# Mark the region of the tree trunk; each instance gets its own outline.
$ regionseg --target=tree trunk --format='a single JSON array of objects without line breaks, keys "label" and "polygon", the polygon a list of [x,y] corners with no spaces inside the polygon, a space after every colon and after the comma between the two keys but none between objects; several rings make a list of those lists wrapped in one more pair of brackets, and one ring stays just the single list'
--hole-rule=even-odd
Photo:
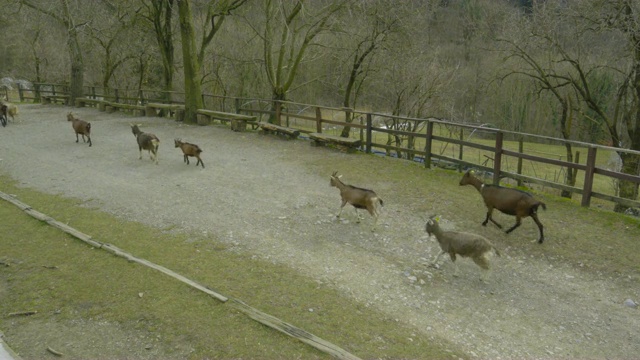
[{"label": "tree trunk", "polygon": [[192,14],[191,10],[190,1],[178,1],[179,14],[182,43],[185,82],[185,112],[184,123],[197,124],[197,110],[204,107],[203,105],[201,85],[200,66],[198,62],[198,53],[196,45]]},{"label": "tree trunk", "polygon": [[82,53],[78,38],[78,31],[76,28],[68,8],[68,4],[66,1],[62,1],[63,9],[66,23],[68,30],[68,37],[67,41],[69,49],[71,70],[70,75],[70,93],[69,103],[70,107],[75,105],[75,99],[83,96],[84,66],[84,62]]},{"label": "tree trunk", "polygon": [[[621,172],[628,174],[633,174],[637,175],[640,174],[640,155],[625,153],[619,153],[622,161],[622,167]],[[619,197],[628,199],[637,200],[638,198],[638,193],[639,185],[640,184],[628,181],[620,180],[618,184]],[[625,212],[629,207],[617,203],[614,208],[614,212]]]}]

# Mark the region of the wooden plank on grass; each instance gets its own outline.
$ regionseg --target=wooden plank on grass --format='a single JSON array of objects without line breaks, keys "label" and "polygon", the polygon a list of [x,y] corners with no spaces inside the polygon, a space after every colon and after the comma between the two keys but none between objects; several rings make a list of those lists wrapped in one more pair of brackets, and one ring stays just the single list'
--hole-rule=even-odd
[{"label": "wooden plank on grass", "polygon": [[324,352],[334,356],[339,359],[355,360],[359,360],[358,357],[337,346],[306,331],[283,321],[275,317],[260,311],[252,307],[237,299],[231,299],[230,304],[256,321],[270,327]]},{"label": "wooden plank on grass", "polygon": [[102,248],[107,251],[131,261],[132,261],[159,271],[190,286],[195,288],[214,297],[222,302],[226,302],[228,298],[198,283],[162,266],[156,264],[144,259],[138,258],[126,252],[111,244],[103,244]]}]

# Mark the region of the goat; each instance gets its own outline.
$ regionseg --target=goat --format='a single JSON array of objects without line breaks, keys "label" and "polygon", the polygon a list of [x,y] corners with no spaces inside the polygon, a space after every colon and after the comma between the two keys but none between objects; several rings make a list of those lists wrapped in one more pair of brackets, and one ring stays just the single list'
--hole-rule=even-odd
[{"label": "goat", "polygon": [[486,219],[481,225],[486,226],[489,220],[502,230],[502,226],[492,219],[492,213],[495,208],[504,214],[516,216],[516,223],[506,231],[507,234],[511,232],[521,225],[521,219],[530,216],[538,226],[540,235],[538,243],[542,244],[544,240],[543,226],[537,215],[538,207],[542,207],[546,211],[546,205],[544,202],[537,200],[530,194],[520,190],[502,187],[495,185],[487,185],[473,175],[472,171],[468,170],[461,179],[459,185],[473,185],[482,196],[487,209]]},{"label": "goat", "polygon": [[487,255],[493,250],[497,256],[501,256],[499,250],[487,239],[483,236],[467,232],[445,231],[440,228],[439,223],[439,218],[432,216],[426,223],[425,229],[429,236],[435,235],[440,247],[440,251],[431,264],[434,267],[442,254],[448,253],[455,267],[454,277],[458,272],[458,267],[456,263],[456,255],[463,257],[469,257],[481,268],[485,270],[481,279],[486,282],[490,268],[490,264]]},{"label": "goat", "polygon": [[360,223],[360,217],[357,211],[359,209],[366,209],[374,219],[374,223],[370,231],[374,231],[376,226],[379,214],[378,209],[378,203],[383,207],[383,200],[379,198],[375,192],[371,190],[360,188],[345,184],[340,180],[341,174],[339,177],[336,170],[330,177],[330,186],[337,187],[340,191],[342,202],[339,213],[335,216],[339,218],[344,207],[348,203],[355,207],[357,218],[357,222]]},{"label": "goat", "polygon": [[18,115],[18,109],[17,105],[7,102],[9,101],[4,101],[6,100],[6,95],[3,100],[0,101],[0,106],[7,106],[6,113],[4,113],[6,119],[7,118],[8,120],[7,115],[11,117],[12,121],[15,121],[15,116]]},{"label": "goat", "polygon": [[0,122],[4,128],[7,124],[7,106],[4,104],[0,104]]},{"label": "goat", "polygon": [[180,147],[184,155],[184,162],[189,166],[189,161],[188,157],[196,157],[197,161],[196,165],[201,164],[203,169],[205,168],[204,164],[200,157],[200,153],[202,153],[202,149],[197,145],[181,141],[181,139],[174,139],[175,146],[176,148]]},{"label": "goat", "polygon": [[130,123],[133,135],[136,137],[139,148],[140,154],[139,159],[142,159],[142,150],[149,150],[150,159],[155,161],[156,164],[158,164],[158,154],[157,154],[160,141],[158,137],[154,134],[142,132],[137,125],[131,124]]},{"label": "goat", "polygon": [[85,143],[85,135],[88,139],[88,142],[90,147],[92,146],[92,142],[90,134],[91,130],[91,125],[90,123],[75,117],[70,111],[67,116],[68,121],[71,121],[73,129],[76,135],[76,143],[80,142],[79,141],[78,135],[82,135],[83,141]]}]

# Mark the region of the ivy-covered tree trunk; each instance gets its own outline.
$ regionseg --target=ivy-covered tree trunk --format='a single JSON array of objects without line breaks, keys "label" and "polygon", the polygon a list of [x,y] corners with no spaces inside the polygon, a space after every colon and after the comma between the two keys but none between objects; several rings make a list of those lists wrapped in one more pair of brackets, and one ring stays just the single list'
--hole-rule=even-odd
[{"label": "ivy-covered tree trunk", "polygon": [[[625,153],[620,153],[622,161],[622,167],[621,172],[628,174],[640,174],[640,155]],[[639,185],[640,184],[628,181],[620,180],[618,186],[619,196],[622,198],[637,200],[638,196]],[[617,203],[613,211],[619,212],[623,212],[628,209],[628,207]]]},{"label": "ivy-covered tree trunk", "polygon": [[200,66],[198,60],[198,50],[196,45],[191,6],[189,1],[178,1],[179,16],[180,22],[180,29],[182,41],[183,62],[184,66],[185,86],[185,112],[184,123],[197,123],[197,110],[203,108],[203,103],[201,85]]}]

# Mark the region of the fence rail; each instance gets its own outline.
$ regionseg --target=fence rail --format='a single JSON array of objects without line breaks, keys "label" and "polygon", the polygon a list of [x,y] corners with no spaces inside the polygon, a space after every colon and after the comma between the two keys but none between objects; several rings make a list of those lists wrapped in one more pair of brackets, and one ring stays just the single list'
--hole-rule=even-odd
[{"label": "fence rail", "polygon": [[[494,184],[511,179],[519,186],[527,183],[581,196],[581,205],[589,207],[593,198],[640,209],[640,203],[637,199],[640,182],[640,162],[635,175],[622,173],[619,168],[619,154],[631,155],[640,160],[640,152],[636,151],[550,137],[502,130],[478,125],[449,122],[439,119],[421,119],[294,102],[224,96],[205,94],[203,98],[205,109],[256,116],[259,121],[268,121],[298,130],[301,134],[316,133],[339,135],[347,128],[349,137],[358,138],[362,141],[361,151],[423,162],[426,167],[439,166],[460,170],[474,168],[485,171]],[[124,103],[143,105],[151,102],[184,104],[184,93],[153,90],[107,88],[95,86],[85,86],[85,97]],[[68,86],[63,84],[35,83],[33,89],[18,89],[20,101],[30,100],[38,103],[43,95],[64,95],[69,93]],[[633,182],[635,189],[635,199],[618,197],[617,184],[621,181]],[[544,147],[548,156],[534,155],[541,153],[536,147]],[[584,161],[579,160],[583,150],[587,155]],[[512,170],[514,160],[516,164]]]}]

